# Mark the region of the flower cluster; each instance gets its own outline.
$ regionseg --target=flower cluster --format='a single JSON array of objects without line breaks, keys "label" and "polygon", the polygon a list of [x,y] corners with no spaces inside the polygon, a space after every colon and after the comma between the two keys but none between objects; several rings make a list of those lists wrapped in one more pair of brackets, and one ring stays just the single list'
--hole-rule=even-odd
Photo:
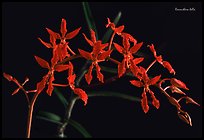
[{"label": "flower cluster", "polygon": [[[185,84],[182,81],[175,78],[162,78],[161,73],[156,76],[149,76],[148,72],[151,67],[157,62],[169,71],[169,73],[175,75],[175,71],[169,62],[163,60],[162,55],[158,55],[153,44],[147,46],[153,54],[154,58],[153,62],[146,68],[139,64],[146,59],[143,57],[136,57],[136,53],[142,48],[144,42],[138,42],[131,34],[124,32],[125,27],[126,26],[122,25],[118,27],[108,18],[108,23],[106,24],[106,28],[111,28],[113,32],[112,36],[109,43],[105,43],[103,44],[101,40],[97,40],[94,30],[90,29],[90,39],[83,33],[84,38],[89,46],[92,48],[92,52],[88,52],[83,49],[78,49],[79,54],[75,53],[70,47],[68,41],[75,37],[81,29],[80,27],[71,32],[67,32],[66,20],[62,18],[61,24],[60,33],[57,33],[46,27],[50,37],[50,42],[48,43],[44,41],[40,38],[38,38],[41,43],[46,47],[52,50],[52,56],[50,60],[50,64],[45,60],[37,56],[34,56],[37,62],[42,68],[46,68],[48,71],[36,85],[36,89],[27,91],[23,87],[25,83],[29,81],[28,77],[22,84],[10,75],[5,73],[3,75],[7,80],[15,82],[19,87],[11,94],[13,95],[17,93],[21,88],[25,94],[32,92],[39,94],[47,87],[46,93],[51,96],[54,88],[54,86],[68,87],[77,95],[84,101],[84,105],[87,105],[88,96],[84,90],[79,87],[76,87],[75,83],[76,75],[74,72],[74,66],[71,61],[76,58],[82,57],[91,62],[91,63],[84,77],[89,86],[93,78],[92,74],[94,69],[95,69],[98,80],[102,83],[105,83],[104,76],[101,72],[100,62],[109,61],[117,64],[118,72],[118,79],[124,76],[128,73],[131,73],[134,77],[134,79],[129,81],[131,85],[139,88],[143,88],[141,103],[142,109],[146,114],[149,110],[148,95],[150,95],[152,100],[152,104],[155,108],[159,109],[160,105],[160,101],[156,98],[155,94],[150,87],[154,86],[160,89],[160,90],[167,98],[170,103],[176,107],[178,116],[181,119],[190,125],[192,125],[191,119],[188,113],[182,110],[179,103],[182,99],[186,99],[186,103],[191,103],[195,104],[199,106],[199,104],[185,94],[181,89],[189,90]],[[55,79],[54,75],[56,71],[57,72],[61,72],[63,71],[67,71],[67,83],[63,84],[59,83],[54,83]],[[121,62],[111,57],[112,52],[116,50],[121,56],[122,54],[123,58]],[[117,43],[113,41],[115,35],[119,36],[122,40],[122,44]],[[172,93],[177,93],[183,95],[178,100],[171,96]],[[165,81],[169,81],[170,85],[164,88],[163,89],[162,85]],[[170,88],[170,93],[166,92]]]}]

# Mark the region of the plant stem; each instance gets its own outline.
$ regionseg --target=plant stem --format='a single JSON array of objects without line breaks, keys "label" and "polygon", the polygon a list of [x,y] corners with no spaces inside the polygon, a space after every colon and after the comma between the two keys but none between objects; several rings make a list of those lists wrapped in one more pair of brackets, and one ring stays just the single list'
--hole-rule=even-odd
[{"label": "plant stem", "polygon": [[148,67],[146,70],[146,74],[150,68],[158,61],[154,60]]},{"label": "plant stem", "polygon": [[64,121],[59,127],[58,131],[58,135],[60,138],[64,138],[64,133],[65,129],[69,122],[71,116],[72,110],[74,106],[75,102],[77,98],[78,97],[75,97],[71,98],[69,103],[67,107],[64,119]]},{"label": "plant stem", "polygon": [[111,37],[108,50],[112,49],[111,48],[111,44],[112,46],[113,39],[115,35],[115,31],[114,31]]},{"label": "plant stem", "polygon": [[38,96],[38,93],[36,92],[33,97],[29,106],[28,116],[27,120],[28,118],[27,123],[27,129],[26,138],[30,138],[30,134],[31,130],[32,122],[33,108],[36,100]]},{"label": "plant stem", "polygon": [[[58,131],[58,135],[61,139],[62,138],[64,137],[64,133],[65,129],[68,124],[71,117],[72,110],[74,106],[76,101],[79,99],[81,99],[77,96],[71,98],[66,110],[64,121],[62,124],[60,124]],[[105,97],[116,97],[132,101],[140,102],[141,100],[140,98],[131,96],[124,94],[115,92],[103,91],[105,92],[100,91],[102,92],[95,92],[97,93],[92,92],[88,93],[88,97],[100,97],[98,96]],[[147,102],[150,104],[151,104],[151,102]]]},{"label": "plant stem", "polygon": [[87,71],[87,66],[91,63],[89,62],[91,61],[87,60],[81,69],[78,75],[80,75],[76,78],[75,83],[75,84],[77,88],[80,84],[80,82],[82,78],[85,74]]},{"label": "plant stem", "polygon": [[57,65],[63,64],[71,60],[82,57],[80,54],[75,54],[77,55],[73,55],[69,57],[64,59],[56,64]]},{"label": "plant stem", "polygon": [[120,64],[120,62],[110,57],[106,58],[116,64]]}]

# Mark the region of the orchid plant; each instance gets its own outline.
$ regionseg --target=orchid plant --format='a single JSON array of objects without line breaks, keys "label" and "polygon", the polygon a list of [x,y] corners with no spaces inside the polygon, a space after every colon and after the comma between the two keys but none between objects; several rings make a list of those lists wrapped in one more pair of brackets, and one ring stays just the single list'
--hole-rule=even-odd
[{"label": "orchid plant", "polygon": [[[81,99],[85,106],[89,103],[88,98],[95,95],[88,94],[79,84],[83,78],[87,83],[87,86],[91,86],[92,79],[97,78],[100,85],[102,85],[112,80],[106,78],[102,71],[104,65],[100,62],[106,63],[108,62],[117,67],[117,73],[114,78],[114,80],[120,80],[120,78],[131,74],[134,79],[127,81],[128,83],[136,88],[142,88],[141,98],[140,102],[144,113],[148,113],[150,104],[154,106],[156,109],[160,109],[160,102],[157,98],[151,87],[155,87],[159,89],[162,94],[166,96],[168,102],[177,108],[177,114],[179,118],[192,127],[192,121],[190,115],[182,107],[180,103],[181,100],[185,100],[187,103],[191,103],[200,106],[199,104],[185,93],[189,89],[183,81],[175,77],[176,71],[172,66],[169,61],[163,60],[162,55],[158,55],[157,48],[158,47],[151,43],[149,45],[145,46],[143,42],[138,40],[133,36],[125,31],[125,25],[116,26],[117,21],[113,22],[108,17],[105,27],[113,31],[108,42],[104,43],[101,39],[97,39],[95,29],[90,27],[90,34],[81,33],[82,27],[78,27],[72,31],[67,30],[67,23],[66,19],[62,18],[60,28],[60,34],[48,28],[46,28],[49,35],[49,42],[42,39],[38,38],[41,43],[52,52],[52,56],[49,61],[44,59],[43,56],[39,56],[35,55],[34,57],[39,66],[47,70],[47,73],[41,75],[41,80],[36,82],[36,86],[28,90],[23,86],[30,80],[27,76],[24,82],[20,82],[14,77],[4,71],[3,75],[7,80],[13,82],[17,85],[17,89],[13,90],[12,96],[22,92],[25,94],[28,104],[28,116],[26,137],[29,138],[31,134],[33,109],[37,99],[40,94],[46,93],[51,97],[54,89],[58,87],[71,88],[72,94],[68,104],[64,121],[60,123],[59,131],[59,137],[64,137],[64,131],[67,125],[72,122],[70,119],[72,110],[75,102],[77,99]],[[80,34],[82,34],[88,46],[78,48],[78,52],[74,52],[69,42]],[[157,63],[161,64],[164,68],[164,72],[169,72],[172,77],[163,77],[161,72],[157,76],[150,75],[149,70]],[[146,61],[145,57],[135,55],[142,49],[148,49],[152,54],[154,59],[152,61],[147,67],[141,65],[141,62]],[[72,62],[77,59],[85,59],[86,63],[82,69],[81,75],[77,75],[74,68],[78,65]],[[68,80],[58,83],[55,82],[55,73],[65,72],[66,72],[65,76]],[[123,57],[123,59],[119,60],[112,55],[113,52],[117,53]],[[89,7],[84,2],[85,14],[91,14],[86,11]],[[180,94],[180,98],[175,98],[172,93]],[[119,38],[121,42],[114,41],[115,36]],[[93,72],[96,72],[97,77],[92,77]],[[148,98],[149,94],[151,98],[151,103],[149,103]],[[92,49],[91,52],[87,51],[88,47]],[[164,86],[164,82],[169,84]],[[33,94],[32,98],[29,96]],[[120,96],[119,94],[114,96]],[[122,97],[126,95],[121,95]]]}]

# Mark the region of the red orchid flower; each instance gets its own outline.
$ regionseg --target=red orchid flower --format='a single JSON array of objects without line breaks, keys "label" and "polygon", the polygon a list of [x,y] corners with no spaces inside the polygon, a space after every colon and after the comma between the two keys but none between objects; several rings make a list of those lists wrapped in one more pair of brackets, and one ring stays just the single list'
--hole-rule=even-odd
[{"label": "red orchid flower", "polygon": [[10,75],[5,73],[3,73],[3,76],[9,81],[11,81],[17,84],[18,88],[17,89],[13,91],[12,95],[15,95],[17,92],[18,94],[18,92],[20,89],[23,90],[24,93],[28,93],[27,92],[23,87],[25,84],[26,83],[29,81],[29,77],[28,79],[27,76],[25,80],[21,85],[18,80]]},{"label": "red orchid flower", "polygon": [[46,28],[46,29],[50,35],[50,43],[47,43],[45,42],[39,38],[38,38],[42,44],[46,46],[47,48],[51,48],[55,47],[56,43],[56,40],[59,39],[60,39],[61,43],[64,44],[68,41],[65,41],[73,38],[79,33],[79,32],[81,28],[81,27],[78,28],[71,32],[67,33],[66,22],[66,20],[62,18],[61,25],[61,30],[60,28],[61,36],[60,34],[55,32],[48,28]]},{"label": "red orchid flower", "polygon": [[[143,43],[144,42],[138,43],[137,43],[135,39],[129,34],[125,33],[122,33],[123,40],[123,44],[124,48],[118,44],[117,43],[113,43],[116,49],[119,53],[123,54],[124,58],[120,64],[118,66],[118,73],[119,79],[126,71],[126,69],[130,69],[132,73],[136,76],[138,72],[138,67],[136,65],[143,61],[145,59],[141,57],[142,58],[134,58],[133,55],[134,54],[140,49]],[[130,48],[130,44],[129,41],[133,42],[134,44],[134,46]]]},{"label": "red orchid flower", "polygon": [[90,30],[91,34],[91,40],[88,39],[85,34],[83,34],[86,40],[93,49],[91,53],[88,52],[80,49],[78,49],[80,54],[81,54],[81,56],[88,60],[91,60],[92,62],[91,66],[90,66],[88,71],[86,75],[85,73],[85,79],[89,85],[92,80],[92,71],[95,65],[97,76],[97,77],[103,84],[104,80],[103,81],[104,77],[102,73],[100,71],[101,69],[99,65],[97,64],[100,62],[105,61],[106,58],[111,55],[112,50],[107,50],[109,51],[102,50],[105,49],[108,45],[108,43],[102,44],[100,40],[98,41],[96,41],[95,32],[92,30]]},{"label": "red orchid flower", "polygon": [[84,102],[84,105],[88,104],[87,103],[88,97],[85,91],[80,88],[76,88],[74,84],[75,84],[75,82],[76,74],[73,74],[73,65],[70,61],[69,63],[68,78],[67,79],[70,87],[73,91],[73,92],[79,96]]},{"label": "red orchid flower", "polygon": [[121,35],[121,34],[124,29],[124,25],[122,25],[116,28],[114,23],[111,22],[109,18],[107,18],[108,22],[108,24],[106,24],[106,28],[110,27],[116,34]]},{"label": "red orchid flower", "polygon": [[167,61],[163,61],[162,56],[161,55],[157,56],[157,54],[153,44],[152,43],[149,47],[152,52],[154,56],[157,61],[158,62],[164,67],[167,69],[168,69],[169,73],[171,73],[175,75],[176,72],[175,71],[172,67],[170,63]]},{"label": "red orchid flower", "polygon": [[159,99],[158,101],[154,95],[154,92],[150,90],[149,86],[154,85],[158,82],[161,76],[162,75],[155,76],[154,78],[150,79],[147,74],[145,69],[142,67],[140,67],[140,71],[142,75],[142,79],[141,79],[143,82],[135,80],[131,80],[130,83],[135,86],[138,87],[144,87],[143,93],[142,94],[141,105],[143,109],[144,112],[147,113],[149,109],[146,93],[146,92],[150,93],[152,100],[152,104],[158,109],[160,106]]},{"label": "red orchid flower", "polygon": [[[67,33],[66,22],[66,20],[64,19],[62,19],[61,24],[61,30],[60,28],[61,36],[60,34],[55,32],[48,28],[46,28],[48,32],[50,35],[50,43],[47,43],[42,40],[39,38],[38,38],[42,44],[46,46],[48,48],[53,48],[53,53],[52,64],[56,64],[58,61],[62,61],[66,56],[68,57],[70,56],[67,50],[68,49],[71,53],[75,55],[75,54],[70,48],[68,45],[68,42],[65,40],[68,40],[74,38],[79,32],[81,28],[82,27],[80,27],[69,33]],[[56,44],[56,40],[59,39],[60,39],[60,43],[58,44]]]},{"label": "red orchid flower", "polygon": [[38,63],[41,67],[46,68],[49,70],[47,74],[44,76],[43,77],[41,81],[37,83],[37,93],[40,94],[45,87],[47,83],[48,84],[48,88],[46,92],[50,97],[54,88],[52,84],[52,83],[55,79],[54,78],[54,71],[61,72],[68,69],[69,67],[69,65],[58,65],[52,66],[50,67],[49,63],[43,59],[37,56],[35,56],[35,58]]}]

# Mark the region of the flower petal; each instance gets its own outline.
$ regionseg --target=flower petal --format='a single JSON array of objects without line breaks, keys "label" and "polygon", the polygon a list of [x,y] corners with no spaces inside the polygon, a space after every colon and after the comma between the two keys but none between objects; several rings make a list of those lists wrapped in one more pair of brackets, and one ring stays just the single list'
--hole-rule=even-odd
[{"label": "flower petal", "polygon": [[67,79],[70,87],[72,90],[75,88],[75,84],[74,86],[75,82],[76,74],[72,74],[74,75],[69,75]]},{"label": "flower petal", "polygon": [[61,38],[59,34],[55,32],[48,28],[46,28],[46,29],[50,35],[50,44],[51,42],[54,46],[56,43],[56,39],[60,39]]},{"label": "flower petal", "polygon": [[134,54],[135,53],[140,49],[143,44],[143,42],[142,42],[135,44],[130,50],[130,52]]},{"label": "flower petal", "polygon": [[201,105],[199,104],[191,98],[187,96],[183,98],[187,99],[186,100],[186,104],[190,103],[195,104],[199,106]]},{"label": "flower petal", "polygon": [[115,27],[115,31],[119,36],[121,33],[124,29],[124,25],[120,26],[116,28]]},{"label": "flower petal", "polygon": [[98,64],[94,65],[96,66],[96,69],[97,77],[99,80],[100,81],[103,83],[104,83],[104,77],[102,73],[100,71],[101,69],[99,65]]},{"label": "flower petal", "polygon": [[131,63],[130,68],[131,72],[137,77],[138,72],[139,68],[135,65],[133,60],[131,58],[130,61],[130,65]]},{"label": "flower petal", "polygon": [[53,48],[51,44],[49,43],[44,42],[44,41],[39,38],[37,39],[41,41],[40,42],[46,47],[49,48]]},{"label": "flower petal", "polygon": [[138,87],[143,87],[144,86],[142,82],[140,81],[135,80],[131,80],[130,83],[135,86]]},{"label": "flower petal", "polygon": [[57,72],[61,72],[65,70],[69,69],[69,65],[57,65],[56,64],[55,69]]},{"label": "flower petal", "polygon": [[154,85],[158,82],[161,77],[161,75],[157,75],[159,76],[156,76],[150,80],[149,86],[150,85]]},{"label": "flower petal", "polygon": [[187,95],[177,87],[173,85],[171,86],[170,87],[172,93],[177,93],[185,95]]},{"label": "flower petal", "polygon": [[126,70],[125,63],[126,62],[124,58],[123,61],[119,64],[118,65],[118,74],[119,78],[124,74]]},{"label": "flower petal", "polygon": [[53,51],[53,56],[51,60],[51,63],[53,67],[59,60],[59,57],[58,48],[54,48]]},{"label": "flower petal", "polygon": [[162,66],[163,64],[163,60],[162,55],[158,55],[160,56],[155,56],[155,57],[158,63],[159,62]]},{"label": "flower petal", "polygon": [[80,88],[75,88],[74,91],[74,93],[78,95],[84,102],[84,107],[87,103],[88,97],[85,91]]},{"label": "flower petal", "polygon": [[170,79],[171,84],[179,88],[184,88],[182,89],[190,90],[186,87],[185,83],[184,83],[181,81],[175,78],[171,78],[171,81]]},{"label": "flower petal", "polygon": [[150,110],[149,109],[148,101],[147,98],[145,90],[142,94],[141,105],[144,112],[145,113],[146,113]]},{"label": "flower petal", "polygon": [[5,73],[3,73],[4,79],[5,77],[8,81],[12,81],[13,79],[14,78],[10,75]]},{"label": "flower petal", "polygon": [[178,114],[179,118],[191,126],[192,126],[191,118],[190,117],[188,113],[187,112],[181,113],[183,112],[178,112]]},{"label": "flower petal", "polygon": [[153,93],[150,89],[149,92],[151,96],[152,100],[152,103],[158,110],[160,106],[160,103],[158,99],[154,96],[154,91]]},{"label": "flower petal", "polygon": [[93,58],[92,59],[92,54],[83,50],[79,49],[78,48],[80,55],[81,53],[81,56],[88,60],[92,60]]},{"label": "flower petal", "polygon": [[19,93],[17,92],[21,89],[19,88],[18,88],[14,91],[13,91],[12,95],[15,95],[17,93]]},{"label": "flower petal", "polygon": [[66,56],[68,57],[71,55],[69,55],[67,50],[68,46],[67,44],[59,44],[57,50],[58,56],[60,61],[62,61]]},{"label": "flower petal", "polygon": [[79,32],[81,29],[81,27],[78,28],[71,32],[67,34],[65,38],[67,39],[71,39],[75,37]]},{"label": "flower petal", "polygon": [[178,111],[179,110],[180,110],[181,107],[178,101],[174,98],[170,96],[171,97],[167,97],[170,103],[176,107]]},{"label": "flower petal", "polygon": [[[103,49],[105,48],[110,44],[108,43],[102,44],[101,42],[100,46],[102,46],[99,48]],[[98,41],[102,42],[99,40],[98,40]]]},{"label": "flower petal", "polygon": [[110,57],[110,55],[112,51],[113,50],[107,50],[109,51],[105,51],[98,56],[98,60],[105,60],[109,55]]},{"label": "flower petal", "polygon": [[52,82],[55,80],[54,77],[53,73],[50,77],[48,85],[47,91],[46,91],[49,96],[51,96],[52,92],[54,88],[52,84]]},{"label": "flower petal", "polygon": [[102,42],[100,40],[98,41],[94,44],[92,54],[93,52],[93,56],[97,58],[98,55],[104,51],[103,49],[108,46],[108,43],[102,44]]},{"label": "flower petal", "polygon": [[130,40],[134,45],[137,43],[137,40],[131,35],[127,33],[124,33],[124,31],[121,35],[122,37],[128,39],[126,40]]},{"label": "flower petal", "polygon": [[68,74],[70,77],[73,73],[74,68],[72,63],[69,61],[69,67]]},{"label": "flower petal", "polygon": [[85,39],[89,44],[91,46],[95,45],[94,44],[91,40],[88,39],[84,33],[82,33]]},{"label": "flower petal", "polygon": [[142,62],[144,59],[145,58],[141,57],[139,58],[135,58],[133,61],[135,65],[136,65]]},{"label": "flower petal", "polygon": [[116,43],[113,43],[116,49],[119,53],[123,54],[123,49],[124,51],[123,47]]},{"label": "flower petal", "polygon": [[92,80],[92,74],[93,64],[90,65],[92,66],[90,66],[88,71],[86,75],[85,73],[85,78],[88,84],[90,84],[90,83]]},{"label": "flower petal", "polygon": [[169,72],[174,74],[175,76],[175,72],[171,65],[168,61],[163,61],[163,66],[169,70]]},{"label": "flower petal", "polygon": [[115,28],[115,24],[111,22],[109,18],[107,18],[108,22],[108,24],[106,24],[106,28],[111,27],[113,30]]},{"label": "flower petal", "polygon": [[149,47],[153,54],[156,59],[157,54],[153,44],[152,44],[150,45],[149,46]]},{"label": "flower petal", "polygon": [[66,20],[62,18],[61,24],[61,28],[60,31],[62,35],[62,38],[64,38],[67,31],[66,24]]},{"label": "flower petal", "polygon": [[39,65],[44,68],[50,69],[49,63],[43,59],[37,56],[34,56]]},{"label": "flower petal", "polygon": [[48,77],[48,75],[45,75],[41,81],[37,83],[37,93],[40,94],[45,87]]},{"label": "flower petal", "polygon": [[123,45],[125,50],[128,51],[130,47],[130,43],[128,38],[123,38]]},{"label": "flower petal", "polygon": [[91,39],[94,44],[96,42],[96,38],[94,30],[90,29]]}]

